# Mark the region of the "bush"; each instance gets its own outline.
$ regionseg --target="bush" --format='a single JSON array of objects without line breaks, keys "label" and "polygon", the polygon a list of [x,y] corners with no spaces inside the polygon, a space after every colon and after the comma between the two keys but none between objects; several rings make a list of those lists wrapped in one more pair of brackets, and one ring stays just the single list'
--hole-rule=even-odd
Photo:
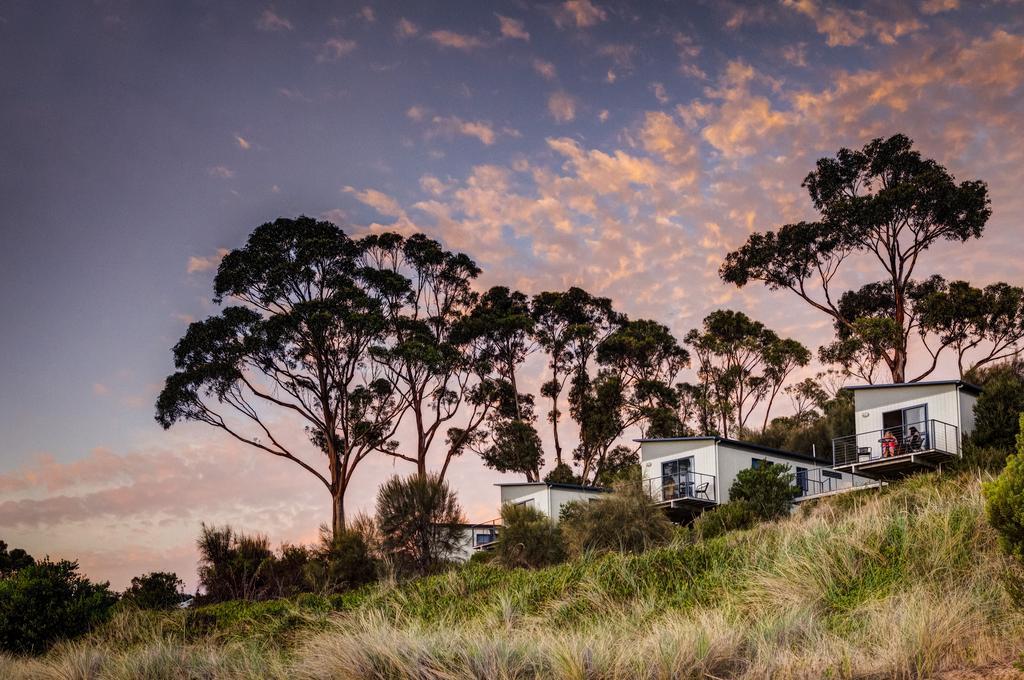
[{"label": "bush", "polygon": [[848,435],[855,432],[853,392],[843,390],[823,404],[821,415],[813,414],[801,420],[790,417],[775,418],[762,432],[748,434],[749,440],[762,445],[809,455],[815,454],[823,462],[830,461],[833,438]]},{"label": "bush", "polygon": [[499,533],[495,548],[498,561],[508,567],[540,568],[562,562],[567,557],[561,532],[552,520],[537,509],[523,505],[505,504],[501,511],[502,527]]},{"label": "bush", "polygon": [[475,550],[471,555],[468,561],[468,564],[488,564],[495,561],[497,556],[494,550]]},{"label": "bush", "polygon": [[957,469],[976,469],[993,472],[999,472],[1005,466],[1008,453],[1013,452],[1011,448],[987,446],[979,446],[970,438],[966,438],[963,444],[963,456],[956,464]]},{"label": "bush", "polygon": [[667,543],[673,535],[673,526],[637,481],[624,481],[616,484],[614,492],[599,500],[587,503],[573,504],[574,508],[562,516],[560,525],[570,553],[578,555],[588,551],[614,551],[640,553],[652,547]]},{"label": "bush", "polygon": [[972,372],[966,377],[980,384],[984,388],[975,405],[975,426],[970,438],[972,444],[980,448],[992,447],[1008,452],[1013,450],[1018,429],[1018,420],[1024,409],[1024,364],[1018,360],[994,365]]},{"label": "bush", "polygon": [[731,531],[747,529],[754,525],[757,519],[746,503],[737,501],[730,501],[706,512],[699,516],[693,523],[693,536],[695,540],[708,540],[722,535]]},{"label": "bush", "polygon": [[0,580],[0,650],[18,653],[42,653],[58,640],[73,638],[86,632],[94,625],[105,620],[117,599],[116,594],[110,591],[108,583],[93,583],[78,573],[78,562],[45,560],[22,568],[11,576]]},{"label": "bush", "polygon": [[370,554],[370,550],[362,533],[354,529],[347,530],[336,536],[332,536],[327,526],[321,528],[321,542],[307,568],[309,584],[317,592],[324,594],[336,594],[374,582],[377,577],[377,562]]},{"label": "bush", "polygon": [[0,540],[0,577],[8,576],[25,567],[35,564],[34,558],[24,550],[19,547],[9,551],[6,542]]},{"label": "bush", "polygon": [[1020,559],[1024,559],[1024,415],[1020,415],[1019,423],[1022,433],[1017,436],[1018,453],[1008,457],[1005,468],[994,480],[983,485],[988,517],[991,524],[999,534],[1001,543],[1005,550]]},{"label": "bush", "polygon": [[382,485],[378,491],[376,511],[383,551],[390,556],[399,572],[422,574],[428,573],[450,560],[464,538],[463,516],[455,495],[446,482],[434,475],[422,476],[414,475],[405,479],[393,477]]},{"label": "bush", "polygon": [[165,572],[153,572],[141,576],[133,577],[130,586],[122,595],[122,600],[128,602],[142,609],[163,610],[173,609],[188,597],[183,593],[184,583],[175,573]]},{"label": "bush", "polygon": [[269,546],[269,538],[261,535],[248,535],[235,531],[230,526],[219,527],[209,526],[203,523],[200,536],[197,542],[200,554],[200,561],[198,569],[199,582],[205,592],[203,599],[209,602],[220,602],[233,599],[256,600],[277,597],[273,571],[275,556]]},{"label": "bush", "polygon": [[765,460],[758,467],[741,470],[737,475],[730,489],[730,502],[739,502],[745,505],[754,518],[761,520],[772,520],[789,513],[793,499],[799,495],[799,488],[794,485],[795,476],[787,466],[772,464]]},{"label": "bush", "polygon": [[548,483],[569,484],[580,484],[582,480],[580,478],[569,465],[563,462],[557,465],[544,477],[544,481]]}]

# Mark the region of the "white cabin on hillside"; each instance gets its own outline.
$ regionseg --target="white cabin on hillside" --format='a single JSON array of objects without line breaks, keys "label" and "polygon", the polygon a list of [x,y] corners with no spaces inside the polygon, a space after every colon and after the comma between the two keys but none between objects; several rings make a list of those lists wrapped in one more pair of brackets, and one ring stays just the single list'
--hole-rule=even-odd
[{"label": "white cabin on hillside", "polygon": [[533,507],[545,514],[557,523],[562,506],[574,501],[588,501],[597,500],[610,491],[608,488],[570,484],[539,482],[523,482],[521,483],[502,483],[495,485],[500,488],[501,505],[509,504]]},{"label": "white cabin on hillside", "polygon": [[[495,484],[500,490],[500,505],[511,504],[535,508],[557,523],[563,506],[574,501],[595,501],[609,492],[608,488],[569,484],[540,482],[514,482]],[[460,561],[468,560],[475,551],[492,549],[501,530],[501,519],[497,518],[482,523],[464,525],[463,540],[451,558]]]},{"label": "white cabin on hillside", "polygon": [[844,472],[832,470],[827,458],[818,458],[717,436],[698,436],[657,439],[641,439],[641,468],[645,490],[668,510],[673,520],[684,521],[707,509],[729,501],[729,490],[741,470],[768,464],[785,465],[793,471],[800,494],[796,502],[870,485],[872,481]]},{"label": "white cabin on hillside", "polygon": [[974,407],[982,388],[960,380],[944,380],[927,382],[854,386],[845,388],[853,392],[855,405],[855,432],[833,440],[833,468],[878,479],[895,479],[917,471],[938,467],[962,456],[962,438],[974,430]]}]

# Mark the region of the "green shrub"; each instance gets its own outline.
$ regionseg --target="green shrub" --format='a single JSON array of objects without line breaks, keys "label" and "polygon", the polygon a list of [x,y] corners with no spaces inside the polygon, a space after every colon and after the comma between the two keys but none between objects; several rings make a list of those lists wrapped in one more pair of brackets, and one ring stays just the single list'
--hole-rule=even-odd
[{"label": "green shrub", "polygon": [[255,600],[271,598],[277,595],[273,572],[275,557],[269,545],[269,538],[261,535],[246,535],[227,526],[221,527],[209,526],[204,523],[197,543],[200,555],[198,571],[199,583],[205,592],[203,599],[208,602],[220,602],[234,599]]},{"label": "green shrub", "polygon": [[1024,411],[1024,362],[1015,360],[990,366],[970,372],[967,378],[978,383],[984,388],[978,398],[974,408],[975,424],[970,440],[973,445],[983,448],[992,447],[1008,452],[1014,448],[1020,414]]},{"label": "green shrub", "polygon": [[477,550],[473,552],[468,561],[469,564],[487,564],[493,562],[497,556],[496,552],[492,550]]},{"label": "green shrub", "polygon": [[321,529],[321,543],[306,568],[308,582],[310,587],[317,592],[325,594],[340,593],[375,581],[377,577],[377,562],[370,554],[370,550],[362,532],[354,530],[345,531],[336,536],[332,536],[326,526]]},{"label": "green shrub", "polygon": [[128,602],[142,609],[165,610],[174,608],[188,597],[183,593],[184,583],[175,573],[167,572],[153,572],[141,576],[133,577],[130,586],[122,595],[122,600]]},{"label": "green shrub", "polygon": [[999,472],[1005,465],[1008,454],[1012,452],[1012,448],[1004,448],[1000,446],[980,446],[972,438],[966,438],[963,444],[963,456],[957,463],[957,467],[961,469],[976,469],[993,472]]},{"label": "green shrub", "polygon": [[566,552],[561,532],[552,520],[537,509],[523,505],[506,504],[501,511],[502,527],[499,533],[495,548],[497,560],[507,567],[516,567],[537,568],[556,564],[565,560]]},{"label": "green shrub", "polygon": [[78,573],[78,562],[45,560],[22,568],[11,576],[0,580],[0,650],[18,653],[42,653],[58,640],[73,638],[86,632],[94,625],[106,619],[117,599],[116,594],[110,591],[108,583],[93,583]]},{"label": "green shrub", "polygon": [[[1008,457],[1003,471],[994,480],[983,485],[989,521],[999,534],[1001,543],[1005,550],[1016,557],[1024,559],[1024,433],[1017,435],[1018,453]],[[1024,432],[1024,414],[1019,419],[1020,426]]]},{"label": "green shrub", "polygon": [[614,492],[598,500],[579,504],[560,516],[560,525],[570,553],[576,555],[589,551],[614,551],[640,553],[652,547],[670,542],[673,534],[672,524],[636,480],[616,483]]},{"label": "green shrub", "polygon": [[23,549],[17,548],[8,551],[8,547],[6,542],[0,540],[0,577],[7,576],[12,574],[25,567],[35,564],[34,558]]},{"label": "green shrub", "polygon": [[425,476],[413,475],[407,478],[392,477],[380,487],[377,498],[376,513],[382,549],[393,561],[397,569],[403,573],[426,574],[441,566],[456,552],[464,536],[464,519],[455,494],[446,482],[433,475]]},{"label": "green shrub", "polygon": [[694,521],[692,531],[695,540],[709,540],[735,530],[748,529],[758,520],[745,502],[731,501],[706,512],[701,515]]},{"label": "green shrub", "polygon": [[557,465],[544,477],[544,481],[549,483],[572,484],[579,484],[581,481],[579,477],[568,464],[562,462]]},{"label": "green shrub", "polygon": [[765,460],[759,466],[741,470],[737,475],[730,489],[730,501],[743,503],[755,518],[761,520],[773,520],[789,513],[793,499],[799,495],[799,488],[794,485],[795,476],[787,466],[772,464]]}]

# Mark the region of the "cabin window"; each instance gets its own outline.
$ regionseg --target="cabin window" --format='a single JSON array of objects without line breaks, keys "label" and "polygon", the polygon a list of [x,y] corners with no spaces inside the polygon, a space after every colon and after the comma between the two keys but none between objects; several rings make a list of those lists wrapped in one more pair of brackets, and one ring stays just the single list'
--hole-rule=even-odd
[{"label": "cabin window", "polygon": [[773,462],[763,458],[752,458],[751,468],[755,470],[760,469],[763,465],[768,466],[772,465]]},{"label": "cabin window", "polygon": [[518,501],[513,504],[518,506],[531,507],[531,509],[534,505],[534,499],[530,498],[522,501]]},{"label": "cabin window", "polygon": [[493,529],[489,531],[478,532],[475,537],[475,544],[478,546],[487,544],[495,541],[496,537],[496,533]]}]

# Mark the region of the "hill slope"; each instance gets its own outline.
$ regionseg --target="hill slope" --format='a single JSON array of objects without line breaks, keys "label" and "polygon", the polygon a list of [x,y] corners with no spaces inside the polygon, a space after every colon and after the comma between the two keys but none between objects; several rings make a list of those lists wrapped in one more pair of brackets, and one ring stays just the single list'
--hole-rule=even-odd
[{"label": "hill slope", "polygon": [[1001,583],[1007,565],[985,520],[978,477],[928,475],[886,489],[841,496],[801,510],[791,519],[701,543],[666,547],[635,556],[608,554],[530,573],[479,565],[399,585],[379,586],[330,601],[309,596],[295,602],[233,603],[164,615],[124,612],[85,641],[62,645],[40,660],[0,660],[0,677],[119,677],[476,678],[930,677],[962,671],[1006,674],[1024,650],[1024,615],[1012,606]]}]

